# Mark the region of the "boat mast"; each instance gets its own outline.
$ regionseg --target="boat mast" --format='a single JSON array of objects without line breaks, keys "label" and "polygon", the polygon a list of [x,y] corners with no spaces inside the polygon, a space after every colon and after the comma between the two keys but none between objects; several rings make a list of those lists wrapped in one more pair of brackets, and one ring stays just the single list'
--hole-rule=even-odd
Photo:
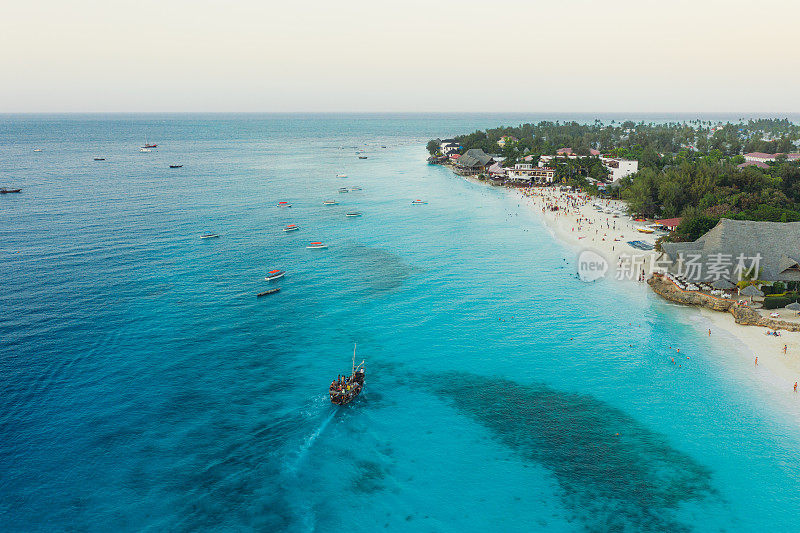
[{"label": "boat mast", "polygon": [[354,344],[354,348],[352,364],[352,373],[356,372],[355,371],[355,360],[356,348],[357,344],[355,342]]}]

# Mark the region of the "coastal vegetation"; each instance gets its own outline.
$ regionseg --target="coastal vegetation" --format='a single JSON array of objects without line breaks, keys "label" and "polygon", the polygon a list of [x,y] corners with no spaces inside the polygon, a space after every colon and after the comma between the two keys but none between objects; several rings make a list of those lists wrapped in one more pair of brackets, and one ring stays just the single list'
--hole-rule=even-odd
[{"label": "coastal vegetation", "polygon": [[[502,155],[504,167],[525,159],[535,162],[542,155],[555,155],[560,148],[570,147],[579,158],[556,157],[547,164],[556,169],[556,180],[597,193],[603,188],[608,196],[627,200],[631,213],[652,218],[682,217],[681,225],[666,239],[675,241],[694,240],[716,225],[720,218],[782,222],[800,221],[800,161],[789,161],[784,154],[797,150],[795,143],[800,139],[800,126],[785,119],[760,119],[724,124],[701,121],[662,123],[635,123],[631,121],[605,123],[549,122],[491,129],[458,136],[454,140],[465,149],[480,148],[488,153]],[[605,156],[639,161],[638,172],[619,180],[615,187],[602,187],[608,171],[598,157],[591,157],[592,150],[602,152]],[[748,152],[783,153],[767,164],[737,167],[746,161],[743,154]],[[428,143],[428,150],[434,154],[438,144]]]}]

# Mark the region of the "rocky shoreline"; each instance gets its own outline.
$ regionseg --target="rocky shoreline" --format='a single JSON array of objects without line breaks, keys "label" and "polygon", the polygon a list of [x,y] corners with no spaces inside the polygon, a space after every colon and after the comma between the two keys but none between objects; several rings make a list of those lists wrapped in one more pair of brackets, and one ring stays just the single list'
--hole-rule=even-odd
[{"label": "rocky shoreline", "polygon": [[736,301],[717,298],[697,292],[684,291],[680,289],[671,282],[658,275],[654,275],[647,282],[652,290],[667,300],[685,305],[697,306],[720,312],[727,312],[732,314],[736,323],[742,325],[751,325],[769,328],[774,330],[781,329],[789,331],[800,331],[800,324],[763,317],[758,311],[745,305],[739,305]]}]

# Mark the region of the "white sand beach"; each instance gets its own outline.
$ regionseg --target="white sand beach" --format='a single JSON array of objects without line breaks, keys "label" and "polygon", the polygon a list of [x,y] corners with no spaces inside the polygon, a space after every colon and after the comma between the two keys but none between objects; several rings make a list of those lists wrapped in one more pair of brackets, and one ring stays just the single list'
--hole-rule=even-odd
[{"label": "white sand beach", "polygon": [[[541,215],[543,221],[560,240],[579,249],[591,249],[601,254],[609,263],[610,269],[607,275],[634,282],[640,280],[636,274],[642,269],[650,276],[650,263],[658,255],[631,247],[627,241],[642,241],[651,245],[664,233],[644,234],[635,228],[644,227],[646,223],[633,221],[629,215],[615,215],[614,211],[625,211],[625,202],[592,198],[548,187],[525,190],[511,189],[512,193],[518,195],[523,203]],[[701,308],[700,312],[711,324],[712,336],[715,330],[723,330],[739,340],[746,349],[740,351],[748,357],[742,363],[753,367],[757,356],[759,371],[769,373],[767,381],[780,390],[792,391],[795,383],[800,380],[800,332],[780,331],[780,336],[767,335],[767,327],[738,325],[731,314]],[[781,320],[800,321],[796,313],[783,309],[778,311]],[[635,269],[624,265],[634,260],[638,263]],[[605,210],[596,209],[595,204],[601,205]],[[768,312],[760,309],[761,314],[766,316]],[[786,345],[786,354],[782,351]]]}]

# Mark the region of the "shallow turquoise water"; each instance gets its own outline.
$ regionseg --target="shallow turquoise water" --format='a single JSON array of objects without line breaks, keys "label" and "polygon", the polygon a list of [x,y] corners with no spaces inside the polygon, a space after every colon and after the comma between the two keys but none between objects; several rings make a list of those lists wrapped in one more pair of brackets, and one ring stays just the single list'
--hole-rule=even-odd
[{"label": "shallow turquoise water", "polygon": [[[669,306],[638,285],[584,284],[574,278],[575,251],[563,247],[510,194],[469,183],[424,161],[426,139],[497,124],[499,117],[345,116],[4,117],[0,124],[0,176],[25,192],[0,198],[0,335],[3,340],[0,362],[0,523],[4,531],[263,529],[289,531],[531,531],[729,531],[793,529],[800,504],[796,402],[767,392],[732,342],[708,341],[694,312]],[[355,404],[337,410],[325,398],[329,381],[349,367],[353,342],[367,363],[367,390]],[[287,270],[286,278],[270,285],[262,277],[274,267]],[[137,153],[145,134],[160,147],[150,154]],[[689,357],[679,368],[668,362],[676,346]],[[278,285],[282,293],[257,300],[254,293]],[[315,239],[331,245],[326,251],[305,249]],[[365,147],[369,160],[357,160],[352,146]],[[364,190],[339,195],[338,187],[357,185]],[[289,222],[303,227],[291,235],[280,231]],[[198,235],[212,230],[221,239],[202,241]],[[274,207],[281,199],[292,202],[290,210]],[[322,207],[329,197],[341,201],[339,206]],[[343,217],[356,208],[363,218]]]}]

